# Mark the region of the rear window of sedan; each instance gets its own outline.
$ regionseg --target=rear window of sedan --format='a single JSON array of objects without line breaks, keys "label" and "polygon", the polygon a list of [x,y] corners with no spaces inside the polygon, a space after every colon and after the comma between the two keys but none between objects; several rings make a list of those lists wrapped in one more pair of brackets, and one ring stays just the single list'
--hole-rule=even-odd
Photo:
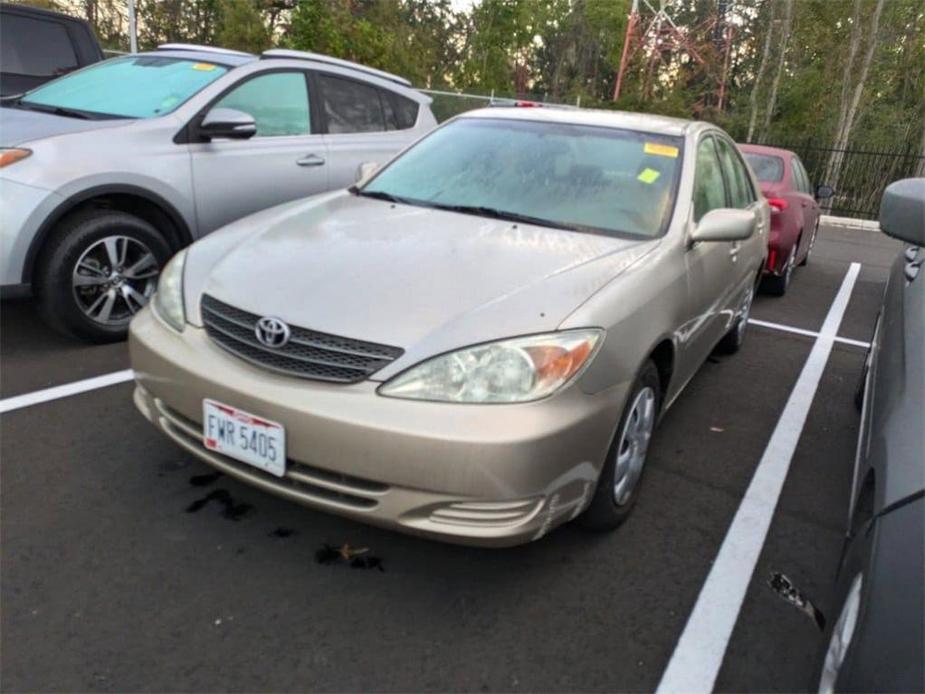
[{"label": "rear window of sedan", "polygon": [[782,180],[784,171],[784,163],[782,158],[772,155],[758,154],[745,152],[744,155],[760,182],[778,182]]},{"label": "rear window of sedan", "polygon": [[499,118],[460,118],[435,131],[392,163],[363,189],[366,193],[390,195],[413,204],[489,209],[531,217],[571,229],[617,235],[655,237],[665,230],[673,210],[681,164],[682,138],[604,127]]}]

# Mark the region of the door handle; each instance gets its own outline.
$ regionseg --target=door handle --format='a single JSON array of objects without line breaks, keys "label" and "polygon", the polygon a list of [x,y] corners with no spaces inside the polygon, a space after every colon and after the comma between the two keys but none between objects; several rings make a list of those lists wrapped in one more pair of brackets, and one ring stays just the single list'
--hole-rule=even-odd
[{"label": "door handle", "polygon": [[310,154],[296,161],[297,166],[306,167],[320,166],[325,164],[325,159],[315,154]]}]

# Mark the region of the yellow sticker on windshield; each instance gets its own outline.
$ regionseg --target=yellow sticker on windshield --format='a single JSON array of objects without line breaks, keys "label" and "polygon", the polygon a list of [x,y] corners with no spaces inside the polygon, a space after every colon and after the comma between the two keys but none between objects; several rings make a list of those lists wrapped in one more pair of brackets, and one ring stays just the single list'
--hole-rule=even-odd
[{"label": "yellow sticker on windshield", "polygon": [[646,142],[644,145],[644,152],[647,154],[651,154],[669,157],[673,158],[677,158],[679,154],[679,150],[677,147],[668,145]]},{"label": "yellow sticker on windshield", "polygon": [[215,65],[206,63],[196,63],[191,67],[195,70],[204,71],[213,71],[216,67]]},{"label": "yellow sticker on windshield", "polygon": [[646,168],[637,176],[637,180],[646,184],[651,184],[655,182],[660,176],[660,172],[651,168]]}]

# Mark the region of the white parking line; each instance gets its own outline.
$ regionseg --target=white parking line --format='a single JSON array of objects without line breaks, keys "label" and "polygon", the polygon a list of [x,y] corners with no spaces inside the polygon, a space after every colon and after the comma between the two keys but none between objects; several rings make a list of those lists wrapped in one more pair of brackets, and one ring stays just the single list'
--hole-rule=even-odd
[{"label": "white parking line", "polygon": [[860,264],[852,263],[830,308],[822,327],[752,478],[661,680],[657,692],[711,692],[713,688],[772,519],[790,464],[858,275]]},{"label": "white parking line", "polygon": [[11,411],[113,385],[132,380],[133,372],[130,368],[96,377],[74,382],[0,400],[0,413]]},{"label": "white parking line", "polygon": [[[749,324],[776,330],[817,338],[820,333],[791,326],[754,319],[749,319]],[[871,343],[852,339],[835,336],[834,341],[836,342],[866,349],[870,347]]]}]

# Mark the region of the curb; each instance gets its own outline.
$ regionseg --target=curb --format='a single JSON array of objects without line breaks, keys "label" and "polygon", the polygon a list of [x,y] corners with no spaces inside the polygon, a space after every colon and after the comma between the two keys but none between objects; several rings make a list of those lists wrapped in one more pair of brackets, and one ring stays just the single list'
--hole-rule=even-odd
[{"label": "curb", "polygon": [[878,221],[825,215],[820,215],[820,224],[830,227],[876,232],[880,232],[880,226]]}]

